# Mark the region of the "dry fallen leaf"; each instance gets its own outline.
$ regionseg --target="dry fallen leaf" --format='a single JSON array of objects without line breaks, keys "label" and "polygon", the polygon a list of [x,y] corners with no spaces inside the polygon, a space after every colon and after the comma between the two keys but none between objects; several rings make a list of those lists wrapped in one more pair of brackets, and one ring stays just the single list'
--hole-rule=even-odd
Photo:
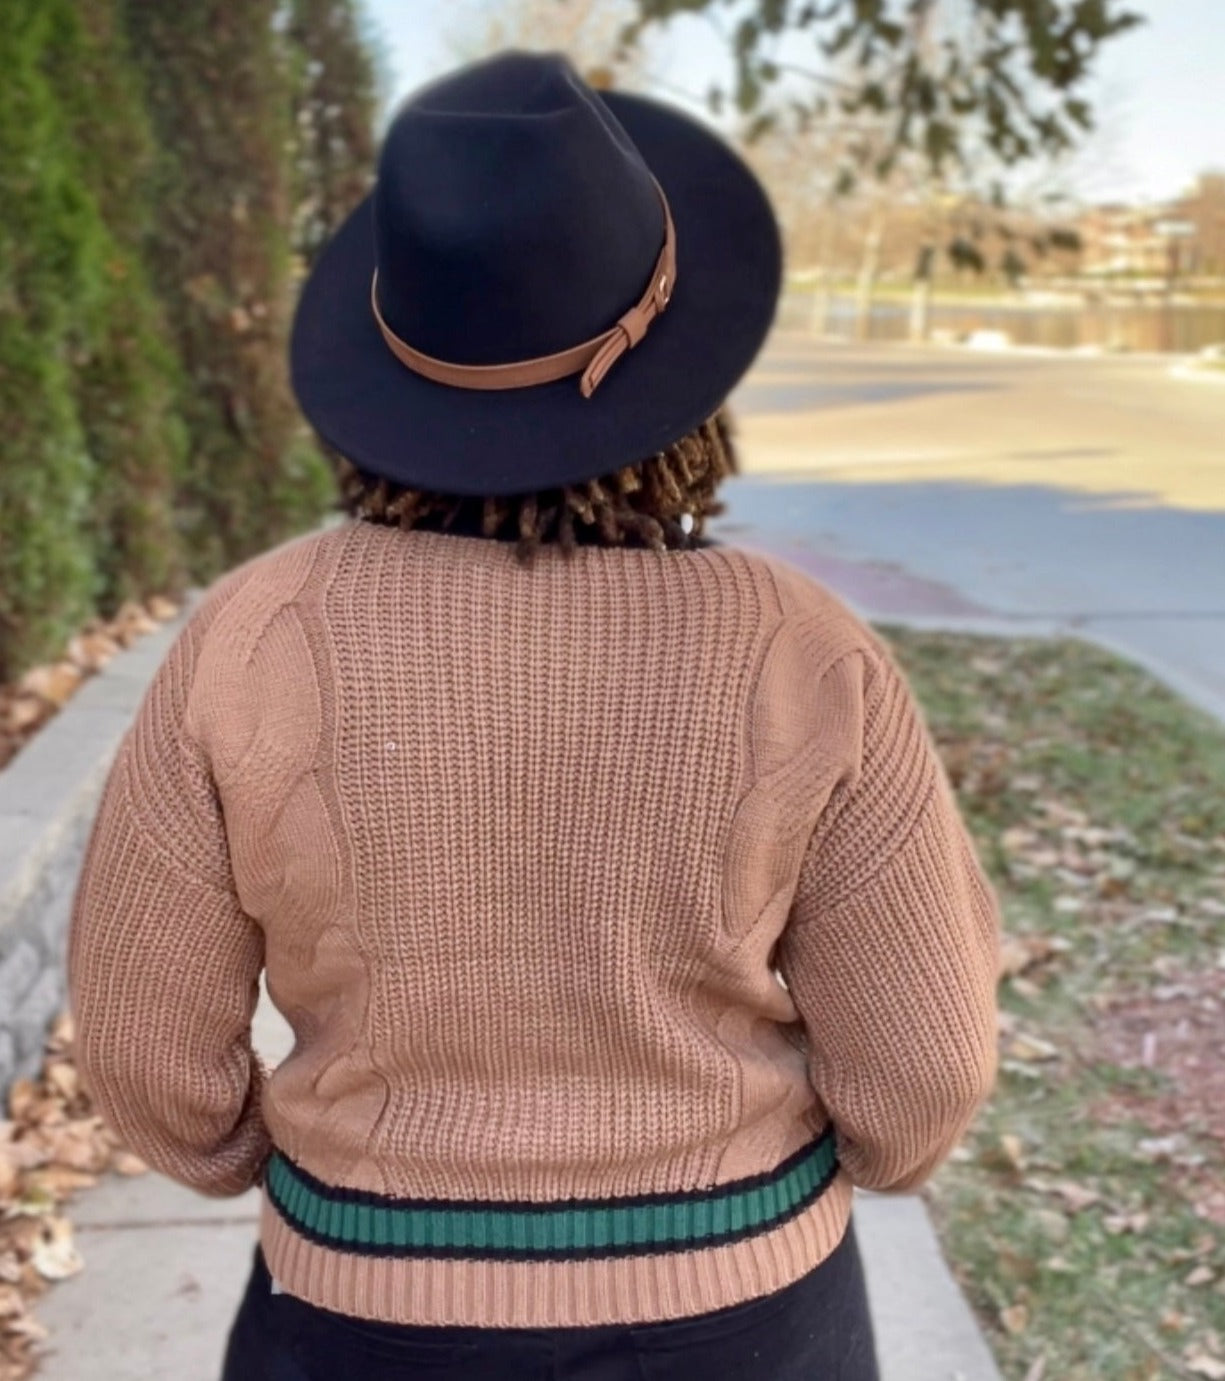
[{"label": "dry fallen leaf", "polygon": [[1018,1335],[1024,1332],[1029,1322],[1029,1309],[1023,1302],[1006,1307],[1000,1311],[1000,1321],[1008,1333]]},{"label": "dry fallen leaf", "polygon": [[60,1165],[89,1173],[97,1173],[105,1170],[110,1158],[110,1146],[98,1135],[99,1127],[96,1119],[89,1118],[52,1129],[48,1136],[53,1161]]},{"label": "dry fallen leaf", "polygon": [[1023,976],[1014,976],[1008,979],[1013,992],[1029,1000],[1035,999],[1041,995],[1043,990],[1041,985]]},{"label": "dry fallen leaf", "polygon": [[[102,669],[121,651],[120,644],[104,632],[96,631],[82,636],[80,640],[80,663],[84,669],[94,671]],[[77,661],[70,644],[70,656]]]},{"label": "dry fallen leaf", "polygon": [[17,1122],[26,1122],[28,1113],[39,1097],[39,1092],[34,1082],[26,1077],[15,1081],[11,1086],[9,1096],[10,1117]]},{"label": "dry fallen leaf", "polygon": [[1024,1381],[1042,1381],[1045,1375],[1046,1365],[1046,1354],[1042,1353],[1036,1358],[1027,1371],[1025,1375]]},{"label": "dry fallen leaf", "polygon": [[48,716],[49,710],[48,703],[33,695],[23,695],[15,697],[9,702],[5,714],[3,727],[9,732],[15,734],[23,734],[37,725]]},{"label": "dry fallen leaf", "polygon": [[1212,1283],[1215,1279],[1215,1273],[1209,1266],[1201,1265],[1194,1268],[1184,1279],[1183,1284],[1190,1287],[1198,1287]]},{"label": "dry fallen leaf", "polygon": [[1201,1350],[1193,1349],[1183,1355],[1186,1368],[1195,1375],[1207,1378],[1211,1381],[1225,1381],[1225,1362]]},{"label": "dry fallen leaf", "polygon": [[1062,1200],[1069,1212],[1074,1214],[1101,1201],[1101,1197],[1099,1193],[1073,1181],[1066,1180],[1051,1184],[1045,1181],[1029,1178],[1024,1181],[1025,1186],[1043,1193],[1054,1194]]},{"label": "dry fallen leaf", "polygon": [[7,1164],[19,1171],[33,1169],[47,1163],[51,1157],[45,1142],[38,1135],[31,1135],[20,1140],[0,1144],[0,1166]]},{"label": "dry fallen leaf", "polygon": [[1023,940],[1013,936],[1005,936],[1001,944],[999,973],[1001,977],[1010,977],[1022,974],[1034,961],[1030,948]]},{"label": "dry fallen leaf", "polygon": [[48,1337],[47,1330],[28,1313],[24,1313],[7,1322],[4,1329],[6,1335],[28,1341],[43,1341]]},{"label": "dry fallen leaf", "polygon": [[1049,1061],[1058,1058],[1058,1049],[1051,1043],[1031,1034],[1022,1034],[1015,1037],[1007,1046],[1007,1054],[1014,1059],[1028,1063]]},{"label": "dry fallen leaf", "polygon": [[120,1175],[127,1177],[134,1177],[147,1173],[148,1167],[145,1162],[133,1154],[125,1150],[118,1150],[112,1154],[110,1168]]},{"label": "dry fallen leaf", "polygon": [[987,1148],[983,1158],[986,1163],[1018,1172],[1024,1169],[1025,1162],[1023,1141],[1014,1134],[1002,1134],[995,1145]]},{"label": "dry fallen leaf", "polygon": [[158,621],[164,622],[174,618],[179,613],[179,606],[169,599],[160,595],[155,595],[147,601],[147,608],[150,615]]},{"label": "dry fallen leaf", "polygon": [[51,1218],[44,1225],[44,1233],[31,1258],[36,1269],[45,1280],[60,1280],[76,1274],[83,1268],[84,1263],[74,1245],[71,1224],[64,1218]]},{"label": "dry fallen leaf", "polygon": [[0,1235],[0,1250],[15,1252],[21,1262],[28,1261],[41,1237],[41,1221],[38,1217],[25,1215],[16,1211],[17,1204],[11,1206],[15,1216],[7,1218],[3,1223]]},{"label": "dry fallen leaf", "polygon": [[69,1062],[61,1060],[48,1064],[46,1076],[47,1081],[53,1090],[66,1102],[71,1102],[76,1096],[79,1089],[79,1077],[75,1066]]},{"label": "dry fallen leaf", "polygon": [[1107,1232],[1113,1235],[1128,1233],[1138,1234],[1143,1232],[1147,1229],[1150,1219],[1150,1214],[1141,1211],[1130,1214],[1124,1214],[1106,1215],[1102,1220],[1103,1226]]},{"label": "dry fallen leaf", "polygon": [[1137,1142],[1137,1150],[1141,1156],[1147,1160],[1158,1161],[1171,1158],[1185,1145],[1185,1139],[1179,1132],[1168,1136],[1155,1138],[1143,1138]]},{"label": "dry fallen leaf", "polygon": [[1024,1146],[1020,1137],[1013,1134],[1002,1134],[999,1140],[1000,1148],[1008,1162],[1018,1171],[1024,1168]]},{"label": "dry fallen leaf", "polygon": [[27,1177],[27,1184],[57,1200],[66,1199],[79,1189],[91,1187],[98,1182],[96,1175],[57,1165],[52,1165],[41,1169],[30,1171]]},{"label": "dry fallen leaf", "polygon": [[1003,1059],[1000,1064],[1001,1071],[1031,1081],[1040,1081],[1042,1077],[1041,1071],[1030,1064],[1015,1060]]},{"label": "dry fallen leaf", "polygon": [[9,1091],[10,1119],[0,1121],[0,1381],[26,1381],[38,1361],[34,1346],[47,1335],[30,1311],[32,1302],[56,1281],[78,1273],[83,1264],[74,1244],[71,1225],[60,1208],[76,1191],[96,1183],[97,1174],[111,1167],[128,1174],[143,1172],[144,1164],[124,1149],[93,1109],[72,1061],[72,1021],[64,1015],[55,1022],[46,1042],[43,1066],[38,1078],[17,1081]]},{"label": "dry fallen leaf", "polygon": [[156,630],[157,625],[142,606],[132,601],[127,601],[120,606],[110,626],[110,632],[124,648],[130,646],[138,638]]},{"label": "dry fallen leaf", "polygon": [[1060,825],[1073,825],[1081,827],[1087,827],[1089,823],[1088,818],[1081,810],[1067,806],[1063,803],[1052,798],[1038,798],[1034,803],[1036,808],[1046,813],[1051,820]]},{"label": "dry fallen leaf", "polygon": [[57,663],[35,667],[25,674],[19,683],[19,690],[26,694],[37,696],[57,708],[62,707],[79,686],[82,678],[82,670],[69,659]]}]

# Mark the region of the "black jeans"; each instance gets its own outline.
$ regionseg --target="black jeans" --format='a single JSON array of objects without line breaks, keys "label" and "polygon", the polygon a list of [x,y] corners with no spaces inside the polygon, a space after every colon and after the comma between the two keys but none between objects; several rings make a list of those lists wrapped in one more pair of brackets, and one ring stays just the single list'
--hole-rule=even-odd
[{"label": "black jeans", "polygon": [[735,1306],[683,1319],[643,1324],[545,1329],[497,1329],[398,1325],[362,1320],[323,1310],[285,1293],[271,1294],[268,1268],[258,1247],[248,1286],[230,1335],[222,1381],[537,1381],[879,1381],[859,1250],[852,1224],[839,1247],[815,1270],[779,1292]]}]

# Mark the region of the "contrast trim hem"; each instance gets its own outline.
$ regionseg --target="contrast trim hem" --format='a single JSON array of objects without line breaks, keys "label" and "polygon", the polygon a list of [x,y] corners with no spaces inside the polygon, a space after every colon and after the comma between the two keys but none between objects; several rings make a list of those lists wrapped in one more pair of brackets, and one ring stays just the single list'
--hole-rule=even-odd
[{"label": "contrast trim hem", "polygon": [[260,1209],[260,1237],[270,1271],[286,1292],[317,1306],[354,1317],[415,1325],[454,1325],[491,1328],[558,1328],[640,1323],[687,1317],[731,1306],[779,1290],[821,1263],[842,1241],[852,1210],[852,1186],[845,1170],[840,1170],[827,1190],[808,1211],[777,1228],[741,1242],[690,1251],[564,1262],[540,1261],[438,1260],[365,1256],[324,1247],[303,1238],[281,1216],[263,1192]]},{"label": "contrast trim hem", "polygon": [[652,1255],[729,1245],[775,1229],[809,1209],[826,1191],[839,1170],[832,1127],[771,1171],[706,1189],[624,1197],[541,1202],[438,1200],[399,1198],[326,1185],[277,1151],[270,1159],[264,1184],[270,1202],[289,1227],[316,1245],[364,1256],[519,1262],[558,1262]]}]

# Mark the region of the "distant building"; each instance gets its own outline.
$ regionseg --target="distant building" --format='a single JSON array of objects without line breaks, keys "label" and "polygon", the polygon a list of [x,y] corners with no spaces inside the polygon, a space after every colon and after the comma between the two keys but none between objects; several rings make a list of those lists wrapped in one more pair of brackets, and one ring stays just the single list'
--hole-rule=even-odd
[{"label": "distant building", "polygon": [[1194,261],[1189,272],[1212,277],[1225,277],[1225,172],[1202,173],[1190,192],[1180,199],[1176,213],[1194,226],[1192,246],[1194,251]]},{"label": "distant building", "polygon": [[1078,222],[1082,245],[1081,272],[1088,276],[1117,276],[1146,278],[1165,277],[1169,269],[1169,240],[1157,229],[1165,213],[1159,208],[1140,208],[1119,204],[1108,204],[1092,208],[1082,214]]},{"label": "distant building", "polygon": [[1170,281],[1195,276],[1225,276],[1225,173],[1204,173],[1187,194],[1164,204],[1137,207],[1120,204],[1107,204],[1087,209],[1076,224],[1082,240],[1081,272],[1087,276],[1159,279]]}]

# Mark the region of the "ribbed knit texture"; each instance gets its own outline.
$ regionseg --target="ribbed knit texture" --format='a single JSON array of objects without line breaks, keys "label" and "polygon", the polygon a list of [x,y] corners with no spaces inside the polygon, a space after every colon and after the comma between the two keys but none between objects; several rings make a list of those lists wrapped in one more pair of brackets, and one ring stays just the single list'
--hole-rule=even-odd
[{"label": "ribbed knit texture", "polygon": [[[265,553],[213,586],[176,641],[118,752],[91,836],[74,910],[68,966],[82,1073],[106,1119],[156,1168],[211,1195],[237,1194],[258,1181],[274,1146],[320,1184],[417,1202],[539,1204],[697,1191],[771,1172],[833,1123],[841,1169],[817,1200],[786,1222],[721,1245],[582,1260],[462,1260],[343,1252],[300,1235],[265,1196],[261,1237],[273,1272],[289,1291],[336,1311],[402,1322],[537,1327],[654,1320],[712,1310],[783,1287],[825,1259],[845,1233],[852,1183],[886,1191],[916,1188],[953,1148],[993,1081],[999,913],[918,708],[883,641],[833,594],[782,561],[726,546],[678,552],[581,547],[570,560],[551,547],[527,570],[503,542],[352,522]],[[249,1025],[261,967],[297,1038],[293,1054],[269,1077],[251,1052]]]}]

